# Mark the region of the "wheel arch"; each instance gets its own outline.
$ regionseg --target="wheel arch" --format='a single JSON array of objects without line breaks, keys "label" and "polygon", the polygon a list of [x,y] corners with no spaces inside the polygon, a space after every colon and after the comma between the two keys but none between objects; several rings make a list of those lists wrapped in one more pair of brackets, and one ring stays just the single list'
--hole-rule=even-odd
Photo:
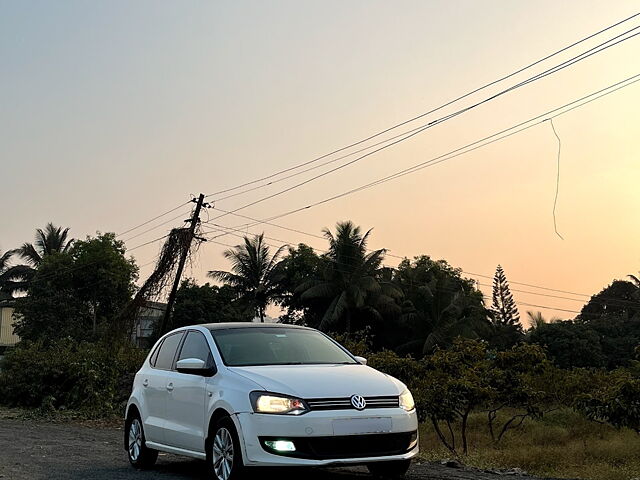
[{"label": "wheel arch", "polygon": [[235,428],[238,439],[240,445],[241,455],[245,460],[246,456],[244,441],[244,437],[240,425],[236,416],[227,409],[223,407],[219,407],[214,410],[209,419],[206,438],[205,439],[205,451],[209,456],[209,442],[211,442],[213,430],[218,421],[222,418],[228,417],[232,422]]},{"label": "wheel arch", "polygon": [[137,405],[132,403],[127,406],[125,414],[125,425],[123,439],[123,446],[126,451],[128,448],[128,433],[129,423],[135,414],[141,419],[141,414],[139,409]]}]

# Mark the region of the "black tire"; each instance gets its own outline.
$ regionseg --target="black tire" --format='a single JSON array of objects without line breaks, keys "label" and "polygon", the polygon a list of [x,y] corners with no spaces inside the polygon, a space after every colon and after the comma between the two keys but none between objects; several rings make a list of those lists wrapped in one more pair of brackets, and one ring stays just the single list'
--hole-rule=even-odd
[{"label": "black tire", "polygon": [[368,464],[367,467],[371,474],[379,478],[384,478],[393,479],[402,478],[406,473],[410,466],[411,460],[396,460],[398,461],[377,462]]},{"label": "black tire", "polygon": [[136,412],[127,419],[125,432],[127,433],[125,437],[127,456],[132,466],[139,469],[144,469],[152,467],[156,462],[158,455],[158,451],[147,447],[142,422],[138,413]]},{"label": "black tire", "polygon": [[[230,417],[221,417],[214,426],[209,433],[206,447],[207,461],[207,468],[209,476],[212,480],[237,480],[241,478],[244,471],[244,467],[239,439],[234,423]],[[231,458],[229,468],[229,453]],[[229,444],[231,448],[229,451]]]}]

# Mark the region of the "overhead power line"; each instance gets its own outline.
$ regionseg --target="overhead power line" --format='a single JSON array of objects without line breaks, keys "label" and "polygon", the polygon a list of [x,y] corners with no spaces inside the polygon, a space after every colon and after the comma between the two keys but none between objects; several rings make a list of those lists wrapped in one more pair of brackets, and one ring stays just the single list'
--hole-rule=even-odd
[{"label": "overhead power line", "polygon": [[189,220],[184,217],[190,214],[190,209],[189,211],[183,212],[178,215],[167,220],[150,228],[136,234],[122,241],[126,243],[133,239],[137,238],[161,227],[167,224],[175,221],[179,219],[184,219],[184,223]]},{"label": "overhead power line", "polygon": [[[409,139],[434,126],[444,122],[478,107],[501,96],[566,68],[572,65],[625,41],[640,35],[640,31],[634,34],[626,37],[623,36],[640,28],[639,25],[590,49],[543,72],[535,75],[530,78],[490,96],[484,99],[450,114],[428,123],[417,130],[387,144],[347,162],[286,188],[243,205],[232,210],[232,212],[236,212],[291,191],[355,163],[376,153]],[[229,214],[221,214],[213,219],[221,218]],[[615,43],[609,43],[616,39]]]},{"label": "overhead power line", "polygon": [[546,56],[524,66],[508,74],[472,90],[449,101],[437,107],[384,129],[367,137],[310,160],[295,165],[260,178],[256,179],[228,188],[211,193],[207,197],[234,191],[241,188],[274,178],[280,175],[297,169],[316,162],[364,143],[400,127],[415,121],[440,110],[485,89],[499,83],[535,66],[568,50],[603,33],[631,20],[639,16],[640,13],[636,13],[628,17],[574,42]]},{"label": "overhead power line", "polygon": [[190,201],[181,204],[161,214],[154,217],[147,221],[137,225],[131,228],[120,233],[116,234],[116,237],[120,237],[150,223],[168,214],[173,212],[186,205],[190,203]]},{"label": "overhead power line", "polygon": [[[263,224],[275,225],[273,221],[353,194],[435,165],[455,158],[506,138],[528,129],[545,121],[549,118],[556,118],[589,103],[640,81],[640,73],[639,73],[561,106],[546,112],[461,147],[448,152],[363,185],[301,207],[295,208],[267,218],[258,220],[251,224],[246,224],[247,227]],[[234,211],[224,210],[214,207],[216,209],[241,218],[251,218],[245,215],[238,214]],[[211,219],[216,220],[223,215]]]}]

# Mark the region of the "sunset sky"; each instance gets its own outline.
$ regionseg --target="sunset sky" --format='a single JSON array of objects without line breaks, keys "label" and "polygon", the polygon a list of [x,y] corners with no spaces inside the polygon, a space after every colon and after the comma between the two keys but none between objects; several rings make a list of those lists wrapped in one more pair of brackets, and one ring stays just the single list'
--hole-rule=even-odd
[{"label": "sunset sky", "polygon": [[[105,231],[122,232],[187,201],[191,194],[215,192],[315,158],[427,111],[640,11],[637,1],[303,1],[157,1],[0,1],[0,141],[2,222],[0,226],[0,249],[6,250],[32,240],[35,229],[50,221],[70,228],[75,239]],[[513,284],[519,282],[586,294],[596,293],[613,280],[640,271],[640,81],[553,120],[562,142],[557,224],[562,240],[554,233],[553,217],[558,143],[549,122],[431,168],[275,221],[280,225],[315,234],[346,218],[373,231],[369,245],[399,256],[429,255],[476,274],[491,275],[501,263],[514,289],[569,296]],[[238,212],[261,220],[340,193],[447,152],[640,73],[640,35],[434,127],[410,139],[292,191]],[[399,133],[476,102],[640,24],[640,16],[508,80],[389,134]],[[527,309],[568,318],[574,314],[525,304],[580,311],[581,302],[514,291],[523,318]],[[128,239],[183,213],[179,218],[127,241],[129,248],[154,240],[189,216],[188,205],[120,238]],[[220,245],[207,242],[186,274],[204,282],[206,270],[227,268]],[[335,166],[338,162],[272,186],[216,203],[216,207],[231,210]],[[263,224],[248,231],[324,249],[323,240]],[[160,241],[131,252],[141,266],[154,260]],[[234,228],[248,221],[228,215],[218,222]],[[228,235],[216,240],[235,245],[240,239]],[[143,278],[151,272],[152,264],[140,269]],[[489,286],[491,279],[467,275]],[[208,209],[202,220],[220,214]],[[395,266],[399,260],[390,256],[385,263]]]}]

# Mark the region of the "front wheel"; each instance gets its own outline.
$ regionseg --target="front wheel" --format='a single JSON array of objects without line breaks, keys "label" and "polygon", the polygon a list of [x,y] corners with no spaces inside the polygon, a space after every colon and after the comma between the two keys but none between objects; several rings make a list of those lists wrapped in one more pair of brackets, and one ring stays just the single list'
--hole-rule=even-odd
[{"label": "front wheel", "polygon": [[398,460],[396,461],[392,461],[371,463],[367,465],[369,472],[373,475],[380,478],[395,479],[403,477],[409,468],[411,460]]},{"label": "front wheel", "polygon": [[207,457],[208,469],[213,480],[236,480],[240,478],[243,468],[242,454],[237,433],[233,421],[228,417],[224,417],[219,420],[211,432],[210,435],[207,448]]},{"label": "front wheel", "polygon": [[127,423],[127,452],[130,463],[136,468],[148,468],[154,465],[157,459],[158,451],[148,448],[145,444],[145,438],[141,420],[136,413]]}]

